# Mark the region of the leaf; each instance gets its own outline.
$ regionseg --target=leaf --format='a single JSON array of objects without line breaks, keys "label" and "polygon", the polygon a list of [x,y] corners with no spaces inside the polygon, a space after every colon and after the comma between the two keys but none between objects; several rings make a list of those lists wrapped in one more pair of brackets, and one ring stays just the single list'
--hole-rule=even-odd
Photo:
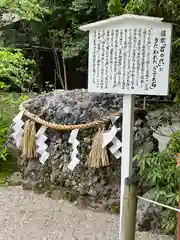
[{"label": "leaf", "polygon": [[166,195],[166,198],[172,198],[177,195],[174,193],[170,193]]},{"label": "leaf", "polygon": [[[14,86],[18,86],[22,90],[24,85],[28,86],[29,84],[33,84],[35,80],[35,76],[36,65],[34,61],[35,60],[26,59],[21,51],[15,51],[15,53],[14,53],[8,49],[4,48],[0,48],[0,63],[1,61],[0,75],[6,79],[9,79],[10,85],[14,84]],[[6,86],[1,84],[0,87],[2,89],[7,89],[7,87]],[[29,67],[24,67],[25,65]],[[32,69],[33,71],[30,70]]]}]

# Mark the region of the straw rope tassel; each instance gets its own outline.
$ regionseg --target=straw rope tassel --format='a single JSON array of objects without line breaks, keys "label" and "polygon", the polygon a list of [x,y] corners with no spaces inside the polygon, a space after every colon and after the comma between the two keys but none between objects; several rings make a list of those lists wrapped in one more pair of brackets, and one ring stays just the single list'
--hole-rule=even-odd
[{"label": "straw rope tassel", "polygon": [[106,147],[104,148],[102,147],[103,139],[103,135],[104,129],[99,128],[98,132],[95,136],[93,141],[92,146],[87,163],[87,166],[93,168],[97,168],[104,167],[110,165],[109,161]]},{"label": "straw rope tassel", "polygon": [[36,133],[35,122],[30,119],[26,121],[24,129],[24,135],[22,141],[23,139],[22,146],[22,156],[27,159],[35,158],[37,156],[36,149]]}]

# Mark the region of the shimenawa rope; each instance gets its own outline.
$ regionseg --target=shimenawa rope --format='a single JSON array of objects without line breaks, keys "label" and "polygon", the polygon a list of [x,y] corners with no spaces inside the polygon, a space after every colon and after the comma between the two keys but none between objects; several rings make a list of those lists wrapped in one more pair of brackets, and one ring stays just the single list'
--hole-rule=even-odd
[{"label": "shimenawa rope", "polygon": [[49,122],[46,121],[38,117],[37,115],[33,114],[26,110],[24,110],[24,115],[25,115],[29,118],[37,123],[38,123],[47,127],[60,131],[70,131],[76,129],[86,129],[94,127],[98,127],[105,124],[108,120],[109,121],[112,116],[117,116],[121,115],[121,112],[117,112],[110,115],[99,120],[95,120],[95,121],[84,124],[68,125],[57,124]]},{"label": "shimenawa rope", "polygon": [[[20,105],[20,110],[22,111],[23,110],[24,115],[31,119],[27,121],[25,127],[23,143],[23,149],[22,149],[24,157],[29,158],[35,157],[36,153],[35,132],[35,122],[45,126],[49,128],[54,129],[60,131],[70,131],[76,129],[86,129],[94,127],[98,127],[98,131],[94,138],[92,146],[87,163],[88,168],[89,167],[96,168],[108,166],[110,164],[109,161],[108,157],[107,150],[106,148],[102,148],[103,135],[104,125],[107,121],[109,121],[112,116],[118,116],[122,113],[121,112],[117,112],[98,120],[84,124],[69,125],[57,124],[45,121],[36,115],[24,109],[23,105]],[[31,144],[29,143],[32,142]]]}]

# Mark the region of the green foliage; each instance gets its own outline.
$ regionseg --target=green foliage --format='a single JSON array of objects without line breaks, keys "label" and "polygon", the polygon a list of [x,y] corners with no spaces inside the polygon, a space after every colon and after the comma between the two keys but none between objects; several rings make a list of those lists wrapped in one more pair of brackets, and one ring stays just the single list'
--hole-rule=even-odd
[{"label": "green foliage", "polygon": [[172,132],[174,131],[172,121],[172,116],[174,112],[174,111],[176,108],[174,105],[173,108],[164,108],[164,111],[159,114],[159,116],[151,118],[149,122],[150,122],[150,126],[153,131],[161,135],[165,135],[162,133],[161,132],[161,127],[169,127]]},{"label": "green foliage", "polygon": [[180,70],[179,66],[180,54],[180,39],[179,37],[173,45],[172,52],[172,58],[171,69],[170,84],[170,88],[172,92],[176,93],[176,97],[175,100],[176,102],[180,102]]},{"label": "green foliage", "polygon": [[148,181],[152,186],[156,188],[157,192],[156,194],[156,198],[160,199],[162,203],[166,203],[165,192],[167,196],[167,194],[178,191],[179,183],[179,175],[180,173],[178,168],[176,168],[176,160],[175,156],[170,154],[167,151],[159,153],[154,153],[141,157],[139,163],[141,179],[143,181]]},{"label": "green foliage", "polygon": [[5,146],[6,138],[8,131],[9,127],[12,123],[12,120],[14,116],[18,111],[18,107],[20,104],[21,103],[29,98],[28,96],[20,96],[20,97],[16,94],[11,94],[1,93],[0,96],[0,103],[1,107],[0,112],[0,163],[2,160],[5,161],[10,157],[8,152]]},{"label": "green foliage", "polygon": [[[63,0],[56,1],[52,0],[35,0],[31,1],[27,0],[2,0],[0,4],[0,12],[5,13],[7,9],[14,13],[17,13],[22,19],[40,21],[38,24],[33,21],[27,23],[23,22],[24,33],[20,33],[20,44],[24,43],[32,45],[38,45],[50,48],[54,47],[60,50],[60,54],[64,59],[76,57],[79,57],[81,64],[82,65],[78,67],[82,69],[87,69],[88,43],[88,34],[79,30],[79,26],[88,23],[100,20],[105,19],[109,16],[115,16],[126,13],[131,13],[162,17],[163,17],[165,21],[175,23],[173,41],[178,41],[173,46],[172,52],[171,77],[171,88],[172,92],[176,92],[177,97],[176,100],[180,99],[180,89],[179,78],[180,74],[178,65],[180,57],[180,49],[178,40],[180,35],[180,11],[179,0],[166,0],[162,1],[152,0],[128,0],[124,1],[118,0]],[[16,37],[14,37],[14,44],[16,44]],[[13,31],[11,35],[16,35]]]},{"label": "green foliage", "polygon": [[148,3],[150,1],[144,0],[146,1],[138,0],[134,0],[126,1],[125,0],[126,4],[123,4],[122,1],[118,0],[109,0],[108,5],[108,10],[109,16],[117,16],[123,14],[129,13],[138,14],[145,14],[147,13]]},{"label": "green foliage", "polygon": [[9,171],[2,171],[4,172],[0,172],[0,186],[4,184],[7,177],[11,175],[10,174],[13,172]]},{"label": "green foliage", "polygon": [[175,154],[180,153],[180,131],[177,131],[173,133],[169,142],[168,146],[168,150],[171,154]]},{"label": "green foliage", "polygon": [[[147,183],[150,186],[155,189],[155,195],[153,200],[173,207],[177,208],[178,204],[178,195],[180,179],[180,168],[176,168],[176,160],[175,156],[166,151],[159,153],[154,153],[143,156],[140,156],[138,160],[140,171],[141,180],[141,184]],[[167,234],[174,234],[177,226],[177,212],[167,210],[166,215],[163,219],[162,224],[162,229],[165,229]]]},{"label": "green foliage", "polygon": [[0,113],[0,185],[4,183],[4,179],[10,175],[15,171],[17,170],[17,165],[16,161],[11,155],[8,151],[5,145],[6,141],[6,137],[8,133],[9,126],[12,124],[12,120],[14,116],[14,115],[18,113],[18,107],[20,103],[28,99],[29,97],[25,95],[26,96],[18,96],[20,95],[15,93],[11,94],[9,94],[2,92],[4,93],[0,93],[0,106],[1,104]]},{"label": "green foliage", "polygon": [[115,214],[119,214],[120,212],[120,205],[112,204],[114,205],[109,206],[109,210],[113,213]]},{"label": "green foliage", "polygon": [[[35,61],[28,59],[26,59],[21,51],[19,50],[14,51],[9,49],[1,48],[0,51],[0,77],[2,78],[9,79],[17,86],[21,89],[24,90],[24,88],[30,86],[34,83],[35,79],[35,73],[36,65]],[[1,90],[6,85],[1,82],[0,85]]]},{"label": "green foliage", "polygon": [[[45,6],[45,2],[41,0],[30,0],[32,1],[26,0],[1,0],[0,3],[0,15],[2,15],[4,13],[13,13],[18,15],[20,19],[32,20],[41,21],[44,16],[44,14],[50,14],[51,12],[50,7]],[[1,19],[1,24],[3,24],[2,20]]]},{"label": "green foliage", "polygon": [[[4,42],[12,44],[11,46],[15,46],[17,42],[21,44],[19,45],[27,44],[50,48],[54,47],[54,48],[58,49],[59,57],[61,56],[65,59],[67,58],[80,57],[82,65],[82,68],[87,69],[88,38],[88,34],[83,32],[84,31],[79,30],[79,26],[88,23],[107,18],[108,17],[107,10],[107,0],[89,0],[85,1],[79,0],[61,0],[57,1],[51,0],[44,0],[44,4],[51,9],[51,15],[44,14],[41,22],[37,23],[33,21],[29,22],[23,21],[22,28],[24,29],[24,33],[20,33],[14,29],[13,30],[5,28],[3,32]],[[12,40],[9,40],[9,36],[13,36]]]},{"label": "green foliage", "polygon": [[121,1],[117,0],[110,0],[108,4],[108,10],[109,16],[115,16],[123,14],[124,12],[123,3],[122,5]]},{"label": "green foliage", "polygon": [[8,90],[10,86],[5,84],[5,83],[0,81],[0,91],[7,91]]},{"label": "green foliage", "polygon": [[[86,23],[103,19],[107,17],[107,11],[106,0],[92,0],[88,1],[76,0],[67,1],[61,0],[56,5],[52,14],[52,18],[50,24],[46,25],[46,30],[48,33],[44,32],[46,35],[46,39],[48,38],[50,46],[53,41],[56,48],[60,47],[63,58],[71,58],[79,56],[83,53],[83,57],[86,58],[88,49],[88,37],[83,31],[79,30],[79,26]],[[49,34],[49,32],[51,37],[49,40]],[[85,65],[86,63],[86,59],[84,59]]]},{"label": "green foliage", "polygon": [[132,0],[126,1],[126,3],[123,7],[120,0],[109,0],[108,7],[109,12],[109,16],[115,16],[120,15],[126,13],[139,14],[158,17],[163,17],[166,22],[170,22],[175,24],[173,28],[173,39],[172,56],[170,76],[170,88],[171,93],[175,93],[176,97],[175,96],[175,101],[180,101],[180,70],[179,66],[180,56],[180,0],[165,0],[161,1],[153,0]]},{"label": "green foliage", "polygon": [[[165,151],[156,153],[149,154],[145,155],[140,154],[134,159],[138,162],[139,168],[139,173],[141,177],[141,185],[146,184],[155,190],[154,200],[161,203],[177,208],[179,199],[180,171],[180,167],[177,167],[176,160],[176,154],[180,152],[180,131],[176,131],[172,133],[172,134],[169,142]],[[167,210],[164,214],[162,224],[162,228],[165,229],[168,234],[172,234],[176,231],[177,225],[177,212]],[[172,122],[170,113],[170,110],[168,110],[157,119],[157,126],[153,125],[153,130],[157,131],[159,127],[171,125],[172,127]],[[171,110],[174,114],[177,110],[178,106],[176,104]]]},{"label": "green foliage", "polygon": [[0,160],[1,160],[5,161],[8,153],[7,154],[7,149],[4,147],[3,146],[5,143],[5,137],[8,131],[8,128],[7,121],[8,123],[7,116],[6,117],[3,111],[3,109],[1,109],[0,116],[0,145],[1,149],[0,154]]},{"label": "green foliage", "polygon": [[[35,74],[35,62],[29,59],[26,59],[23,54],[20,50],[6,49],[0,48],[0,77],[12,80],[14,84],[24,90],[24,87],[28,88],[34,81],[36,76]],[[14,21],[14,19],[21,20],[26,20],[30,21],[32,20],[41,22],[45,15],[51,14],[51,6],[47,6],[44,0],[0,0],[0,26],[1,28],[10,23]],[[0,82],[0,89],[4,89],[6,86],[6,91],[8,86],[3,85],[3,82]],[[4,42],[2,40],[0,46],[4,46]],[[11,33],[11,37],[13,37],[13,33]]]},{"label": "green foliage", "polygon": [[167,137],[171,137],[171,136],[165,134],[161,132],[161,127],[165,127],[170,129],[169,130],[173,133],[172,136],[173,138],[173,134],[177,135],[176,134],[178,133],[174,127],[173,122],[173,118],[180,119],[180,103],[172,103],[174,104],[170,107],[171,106],[163,106],[163,111],[159,113],[159,115],[155,117],[149,119],[150,126],[152,130],[160,135]]},{"label": "green foliage", "polygon": [[[176,167],[176,154],[180,152],[180,131],[176,131],[173,125],[173,116],[179,117],[180,104],[177,103],[170,107],[165,108],[163,112],[157,117],[151,120],[151,127],[153,131],[159,133],[157,134],[163,135],[161,132],[161,127],[168,127],[172,132],[169,143],[168,144],[166,150],[160,153],[154,153],[146,155],[139,154],[135,159],[138,163],[139,167],[139,173],[141,177],[141,184],[147,185],[155,190],[154,200],[167,205],[177,208],[179,199],[178,195],[179,191],[180,179],[180,167]],[[163,213],[162,220],[162,229],[165,229],[168,234],[172,234],[176,231],[177,225],[177,213],[173,211],[168,210]]]}]

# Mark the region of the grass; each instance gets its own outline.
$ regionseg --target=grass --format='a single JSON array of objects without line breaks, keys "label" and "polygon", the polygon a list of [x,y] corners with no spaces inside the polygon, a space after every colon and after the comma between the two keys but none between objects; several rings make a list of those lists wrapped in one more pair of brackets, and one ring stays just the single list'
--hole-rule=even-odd
[{"label": "grass", "polygon": [[12,173],[8,171],[6,172],[7,171],[4,171],[0,172],[0,186],[4,184],[7,177],[9,177]]},{"label": "grass", "polygon": [[110,206],[110,208],[111,212],[115,214],[119,214],[120,212],[120,205],[114,205]]},{"label": "grass", "polygon": [[0,161],[0,185],[2,185],[3,184],[7,177],[11,176],[14,172],[18,171],[18,167],[16,161],[17,160],[10,155],[8,155],[6,161]]}]

